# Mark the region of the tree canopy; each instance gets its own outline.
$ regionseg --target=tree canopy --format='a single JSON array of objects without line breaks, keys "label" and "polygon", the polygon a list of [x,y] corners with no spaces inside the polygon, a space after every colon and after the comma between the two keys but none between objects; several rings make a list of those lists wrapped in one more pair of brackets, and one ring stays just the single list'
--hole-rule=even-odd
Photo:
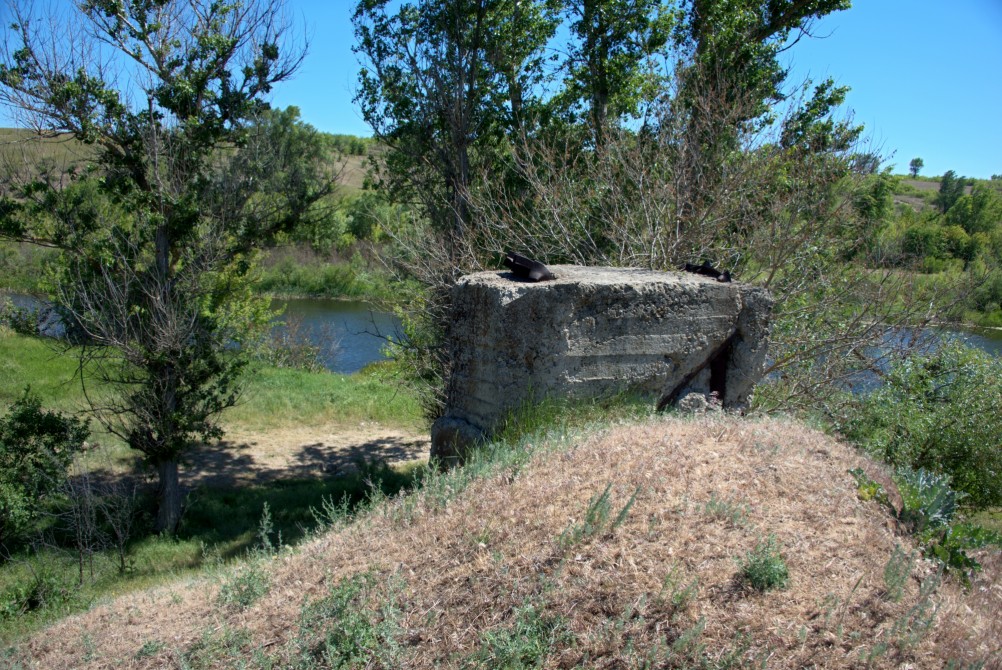
[{"label": "tree canopy", "polygon": [[276,232],[291,226],[313,201],[329,190],[329,181],[301,158],[304,138],[290,118],[268,114],[265,97],[275,84],[293,76],[304,51],[291,36],[279,0],[222,3],[215,0],[90,0],[78,3],[71,14],[46,23],[30,13],[28,3],[16,3],[0,56],[0,101],[21,112],[33,127],[49,134],[67,133],[98,150],[95,162],[67,183],[44,176],[9,192],[0,209],[0,234],[57,248],[61,259],[51,285],[55,303],[81,344],[83,379],[108,382],[117,393],[90,396],[92,408],[105,427],[143,455],[159,476],[157,529],[174,531],[181,513],[177,463],[197,442],[221,434],[214,417],[236,400],[243,358],[232,346],[253,337],[267,320],[267,304],[253,297],[247,287],[257,248]]}]

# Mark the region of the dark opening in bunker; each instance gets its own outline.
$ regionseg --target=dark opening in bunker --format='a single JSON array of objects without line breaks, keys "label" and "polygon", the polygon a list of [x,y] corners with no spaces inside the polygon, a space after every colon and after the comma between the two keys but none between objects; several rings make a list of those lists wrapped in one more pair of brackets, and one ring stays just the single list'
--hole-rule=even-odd
[{"label": "dark opening in bunker", "polygon": [[661,411],[676,404],[680,399],[682,392],[689,388],[695,378],[705,370],[709,369],[709,394],[714,394],[720,403],[724,402],[726,396],[727,372],[735,340],[739,335],[735,332],[713,351],[706,361],[687,375],[668,393],[662,396],[657,405],[657,410]]}]

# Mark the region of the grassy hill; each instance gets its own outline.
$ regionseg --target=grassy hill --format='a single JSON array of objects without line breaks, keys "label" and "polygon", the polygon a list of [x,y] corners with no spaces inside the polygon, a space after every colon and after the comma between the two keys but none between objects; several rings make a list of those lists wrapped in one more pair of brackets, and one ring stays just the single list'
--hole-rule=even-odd
[{"label": "grassy hill", "polygon": [[[39,169],[50,171],[54,174],[64,175],[76,167],[84,165],[95,156],[96,150],[92,147],[84,145],[67,135],[53,138],[42,138],[29,129],[0,128],[0,169],[10,173],[29,175],[36,175]],[[340,170],[340,184],[348,194],[362,189],[367,168],[365,155],[346,155],[340,158],[337,166]],[[348,136],[336,136],[343,138]]]},{"label": "grassy hill", "polygon": [[265,545],[251,561],[196,579],[103,602],[24,641],[7,659],[24,667],[209,668],[480,668],[971,667],[984,660],[993,668],[1002,660],[1002,593],[998,589],[999,555],[983,557],[986,568],[967,592],[920,557],[881,505],[861,500],[849,469],[859,467],[894,491],[885,471],[844,445],[794,422],[711,417],[687,421],[668,417],[537,439],[446,475],[429,475],[419,493],[374,502],[369,512],[347,524],[332,512],[330,529],[299,549],[272,551]]}]

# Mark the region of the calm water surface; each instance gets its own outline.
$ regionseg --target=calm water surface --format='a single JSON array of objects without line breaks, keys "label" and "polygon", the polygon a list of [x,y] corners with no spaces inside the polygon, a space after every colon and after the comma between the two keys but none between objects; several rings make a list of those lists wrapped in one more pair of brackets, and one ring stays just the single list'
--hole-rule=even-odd
[{"label": "calm water surface", "polygon": [[[320,346],[324,363],[330,371],[342,373],[353,373],[370,363],[386,359],[383,350],[389,338],[398,338],[401,332],[400,321],[392,314],[377,310],[364,302],[306,298],[275,300],[272,304],[273,309],[282,311],[275,328],[284,329],[283,321],[313,343]],[[17,294],[6,294],[16,306],[29,309],[37,309],[45,305],[44,301],[29,295]],[[58,336],[62,328],[56,319],[43,326],[48,334]]]},{"label": "calm water surface", "polygon": [[363,302],[316,299],[290,299],[273,301],[273,309],[285,308],[280,318],[309,337],[310,341],[321,346],[325,365],[332,371],[344,373],[356,372],[369,363],[385,359],[383,349],[387,343],[387,338],[398,338],[401,332],[400,321],[392,314],[375,310],[369,305]]}]

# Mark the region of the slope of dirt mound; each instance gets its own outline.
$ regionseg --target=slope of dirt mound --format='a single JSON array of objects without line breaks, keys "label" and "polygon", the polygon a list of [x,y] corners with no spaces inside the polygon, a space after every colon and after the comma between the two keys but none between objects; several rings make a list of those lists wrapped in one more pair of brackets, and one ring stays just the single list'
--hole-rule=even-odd
[{"label": "slope of dirt mound", "polygon": [[[877,480],[885,474],[847,447],[795,423],[711,418],[690,421],[666,419],[608,429],[537,453],[528,463],[464,485],[460,474],[430,482],[421,494],[388,501],[349,527],[334,530],[300,549],[232,574],[126,596],[63,621],[25,641],[18,651],[27,667],[148,668],[173,667],[548,667],[552,668],[711,667],[944,667],[948,661],[998,663],[1002,593],[985,571],[968,594],[911,553],[912,547],[875,502],[860,502],[848,468],[862,467]],[[741,566],[756,546],[779,550],[789,574],[787,587],[759,592],[741,576]],[[268,592],[234,605],[235,584],[253,584],[254,569]]]}]

